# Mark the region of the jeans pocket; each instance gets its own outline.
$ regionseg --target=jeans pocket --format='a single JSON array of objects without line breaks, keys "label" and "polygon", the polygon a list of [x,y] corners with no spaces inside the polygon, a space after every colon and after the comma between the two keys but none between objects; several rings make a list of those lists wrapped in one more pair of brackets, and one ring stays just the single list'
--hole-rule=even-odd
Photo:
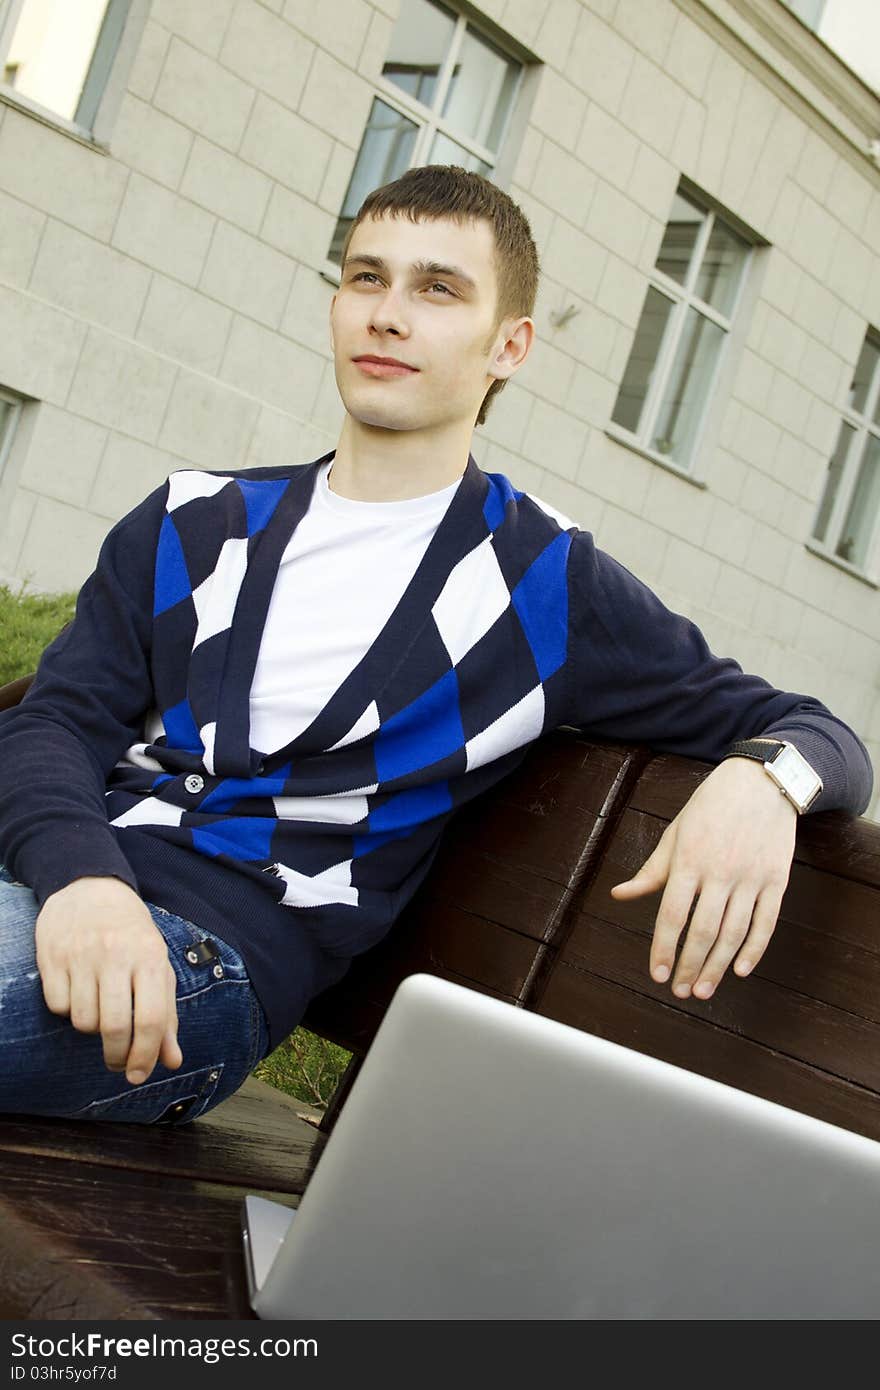
[{"label": "jeans pocket", "polygon": [[70,1116],[79,1120],[109,1121],[148,1124],[182,1124],[194,1119],[210,1106],[223,1077],[224,1065],[220,1063],[180,1075],[176,1074],[167,1078],[133,1087],[117,1096],[93,1102]]}]

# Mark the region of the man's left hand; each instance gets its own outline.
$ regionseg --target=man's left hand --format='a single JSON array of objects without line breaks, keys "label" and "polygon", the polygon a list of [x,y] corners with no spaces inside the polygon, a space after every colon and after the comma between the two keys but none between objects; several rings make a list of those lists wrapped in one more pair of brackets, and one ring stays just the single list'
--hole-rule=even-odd
[{"label": "man's left hand", "polygon": [[[709,999],[731,961],[736,975],[747,976],[760,959],[773,935],[794,852],[797,812],[757,761],[733,756],[717,766],[666,829],[654,851],[634,877],[612,888],[612,896],[624,902],[664,889],[656,921],[650,957],[650,974],[660,984],[672,977],[672,992],[679,998]],[[676,967],[676,944],[688,926]]]}]

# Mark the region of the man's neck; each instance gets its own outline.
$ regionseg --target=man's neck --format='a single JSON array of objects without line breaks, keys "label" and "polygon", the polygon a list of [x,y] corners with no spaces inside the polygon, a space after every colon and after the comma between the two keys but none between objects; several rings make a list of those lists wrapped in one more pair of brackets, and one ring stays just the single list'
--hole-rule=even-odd
[{"label": "man's neck", "polygon": [[461,477],[467,467],[472,430],[460,428],[438,432],[391,430],[368,426],[346,415],[333,462],[329,485],[334,493],[352,500],[381,502],[410,499],[440,491]]}]

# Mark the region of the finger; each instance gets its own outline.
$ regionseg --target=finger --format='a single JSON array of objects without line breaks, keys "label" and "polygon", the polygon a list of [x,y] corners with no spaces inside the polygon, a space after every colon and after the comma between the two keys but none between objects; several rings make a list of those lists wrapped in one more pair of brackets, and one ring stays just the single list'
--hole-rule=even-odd
[{"label": "finger", "polygon": [[164,966],[149,965],[140,967],[134,978],[134,1029],[131,1046],[126,1062],[126,1076],[130,1083],[137,1085],[146,1080],[156,1066],[161,1045],[169,1024],[166,974],[167,960]]},{"label": "finger", "polygon": [[44,998],[47,1008],[52,1012],[59,1015],[68,1016],[70,1012],[70,981],[67,969],[57,966],[41,965],[38,957],[37,966],[40,974]]},{"label": "finger", "polygon": [[698,881],[692,876],[680,872],[673,875],[667,882],[656,918],[649,963],[650,973],[655,981],[662,983],[669,979],[673,969],[678,941],[689,919],[698,889]]},{"label": "finger", "polygon": [[784,887],[766,889],[759,895],[752,915],[751,926],[733,967],[736,974],[745,977],[758,963],[763,955],[775,929],[784,892]]},{"label": "finger", "polygon": [[160,1061],[167,1069],[176,1070],[182,1065],[183,1055],[178,1042],[176,1029],[169,1029],[164,1036],[160,1050]]},{"label": "finger", "polygon": [[673,981],[673,993],[679,998],[688,998],[697,977],[718,937],[728,901],[729,891],[727,886],[709,884],[700,886],[700,894],[692,915],[680,953]]},{"label": "finger", "polygon": [[183,1057],[175,1030],[169,1029],[163,1038],[160,1050],[160,1061],[167,1069],[176,1070],[182,1065]]},{"label": "finger", "polygon": [[163,1038],[160,1050],[160,1059],[164,1066],[175,1071],[182,1064],[183,1058],[178,1041],[178,1019],[176,999],[177,981],[172,967],[168,973],[167,996],[167,1016],[170,1021]]},{"label": "finger", "polygon": [[731,896],[726,907],[716,942],[707,955],[693,987],[693,995],[703,1000],[710,998],[728,967],[749,933],[756,902],[755,890],[743,887]]},{"label": "finger", "polygon": [[69,992],[70,1004],[70,1021],[74,1028],[85,1033],[97,1033],[100,1025],[99,992],[98,980],[89,968],[81,967],[74,970],[70,976]]},{"label": "finger", "polygon": [[108,1070],[118,1072],[124,1071],[132,1034],[132,983],[130,971],[125,969],[115,970],[105,967],[99,981],[100,1029],[102,1039],[104,1063]]},{"label": "finger", "polygon": [[664,832],[655,849],[633,877],[612,887],[610,891],[615,898],[627,900],[659,891],[667,882],[675,838],[671,824]]}]

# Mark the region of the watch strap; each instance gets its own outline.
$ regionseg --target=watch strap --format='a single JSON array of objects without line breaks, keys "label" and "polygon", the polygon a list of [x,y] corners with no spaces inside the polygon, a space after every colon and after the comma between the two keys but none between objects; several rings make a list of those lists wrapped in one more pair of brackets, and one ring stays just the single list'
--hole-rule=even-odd
[{"label": "watch strap", "polygon": [[727,751],[724,757],[741,756],[751,758],[764,763],[772,761],[785,746],[783,741],[768,738],[764,739],[755,738],[735,742]]}]

